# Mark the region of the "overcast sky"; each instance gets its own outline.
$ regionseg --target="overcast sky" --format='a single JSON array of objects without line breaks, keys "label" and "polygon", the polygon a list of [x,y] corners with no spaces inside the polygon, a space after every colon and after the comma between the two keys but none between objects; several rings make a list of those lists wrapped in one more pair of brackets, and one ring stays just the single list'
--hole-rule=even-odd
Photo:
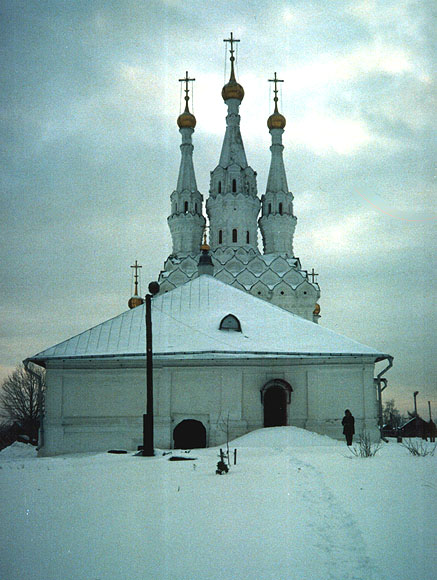
[{"label": "overcast sky", "polygon": [[239,40],[237,75],[247,94],[240,109],[242,133],[248,162],[258,174],[259,195],[264,193],[270,158],[267,119],[272,109],[269,82],[275,70],[282,79],[280,109],[288,121],[284,135],[286,169],[298,219],[294,246],[305,270],[315,267],[322,292],[320,324],[395,356],[385,397],[395,399],[400,410],[413,409],[413,392],[418,389],[419,410],[428,418],[427,400],[433,401],[434,418],[437,414],[435,318],[435,142],[435,78],[433,74],[435,19],[432,0],[269,1],[174,0],[122,1],[2,1],[0,9],[1,35],[1,305],[0,379],[7,375],[23,359],[124,311],[132,290],[130,265],[137,259],[142,266],[143,294],[150,280],[156,279],[172,246],[166,220],[178,174],[180,135],[175,121],[180,111],[180,79],[187,69],[195,78],[193,106],[196,119],[194,160],[199,190],[208,197],[209,173],[217,165],[225,126],[226,109],[220,95],[224,80],[224,41],[232,30]]}]

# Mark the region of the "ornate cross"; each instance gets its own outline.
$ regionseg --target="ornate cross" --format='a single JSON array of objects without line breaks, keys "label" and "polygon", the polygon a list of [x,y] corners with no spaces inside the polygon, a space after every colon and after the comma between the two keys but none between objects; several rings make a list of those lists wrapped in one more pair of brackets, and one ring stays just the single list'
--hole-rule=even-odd
[{"label": "ornate cross", "polygon": [[277,87],[277,83],[282,82],[284,82],[285,81],[277,78],[277,74],[275,71],[274,75],[274,79],[268,79],[269,82],[273,82],[274,84],[274,91],[275,97],[274,95],[275,108],[275,112],[278,112],[277,105],[278,99],[277,95],[278,91]]},{"label": "ornate cross", "polygon": [[135,290],[134,292],[135,296],[138,296],[138,277],[139,277],[138,273],[138,269],[142,268],[142,266],[140,265],[138,265],[137,260],[136,260],[134,265],[130,266],[130,267],[135,269],[134,280],[135,280],[134,285],[135,283]]},{"label": "ornate cross", "polygon": [[233,38],[233,34],[231,31],[230,36],[230,38],[228,39],[223,39],[224,42],[229,42],[231,46],[230,49],[231,57],[230,59],[232,63],[235,59],[233,55],[234,53],[233,43],[240,42],[240,40],[239,39],[235,39]]},{"label": "ornate cross", "polygon": [[189,78],[188,71],[186,71],[186,75],[185,78],[179,79],[179,82],[185,82],[185,96],[186,106],[186,110],[188,110],[188,104],[189,98],[188,94],[189,92],[188,83],[191,81],[195,81],[195,78]]},{"label": "ornate cross", "polygon": [[309,274],[308,272],[308,277],[312,276],[312,283],[315,283],[315,277],[319,275],[317,272],[316,274],[313,267],[312,270]]}]

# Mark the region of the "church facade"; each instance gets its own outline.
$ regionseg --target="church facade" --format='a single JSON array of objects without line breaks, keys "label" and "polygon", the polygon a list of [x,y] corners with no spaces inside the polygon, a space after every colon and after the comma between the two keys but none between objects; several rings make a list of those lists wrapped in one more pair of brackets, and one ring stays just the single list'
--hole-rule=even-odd
[{"label": "church facade", "polygon": [[[392,362],[392,357],[319,326],[319,287],[293,254],[293,239],[296,219],[284,167],[282,137],[286,120],[277,110],[277,79],[275,73],[275,111],[267,120],[271,138],[271,161],[265,195],[258,197],[255,171],[248,165],[239,126],[239,110],[245,91],[235,79],[233,41],[231,36],[231,75],[222,92],[228,112],[219,165],[212,171],[209,195],[205,205],[209,224],[209,246],[206,242],[203,195],[197,189],[194,170],[192,136],[196,122],[188,106],[188,73],[186,77],[186,108],[177,121],[182,138],[180,167],[176,190],[171,194],[169,224],[174,247],[159,276],[160,291],[152,300],[155,447],[164,448],[189,448],[218,445],[226,441],[226,429],[232,438],[262,427],[292,425],[335,437],[342,437],[341,417],[347,407],[355,414],[357,432],[367,430],[373,439],[379,438],[377,384]],[[112,448],[136,449],[142,442],[142,419],[146,406],[145,305],[136,292],[129,302],[130,310],[26,360],[47,368],[46,410],[41,429],[40,455],[50,455],[69,452],[100,451]],[[389,361],[375,382],[375,363]],[[263,252],[258,249],[258,231],[262,234]]]}]

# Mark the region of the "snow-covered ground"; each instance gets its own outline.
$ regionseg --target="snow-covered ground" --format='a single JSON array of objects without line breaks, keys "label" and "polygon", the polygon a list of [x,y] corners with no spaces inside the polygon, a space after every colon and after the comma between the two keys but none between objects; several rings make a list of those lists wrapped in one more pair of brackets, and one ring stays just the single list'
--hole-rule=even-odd
[{"label": "snow-covered ground", "polygon": [[384,446],[374,458],[354,458],[343,443],[292,427],[261,429],[232,442],[231,449],[238,448],[237,465],[225,476],[216,476],[217,449],[195,450],[185,456],[197,458],[193,461],[169,461],[169,455],[148,458],[100,453],[37,459],[34,448],[18,443],[0,452],[0,479],[2,538],[0,545],[0,579],[5,580],[320,580],[434,580],[437,576],[437,456],[414,457],[394,440]]}]

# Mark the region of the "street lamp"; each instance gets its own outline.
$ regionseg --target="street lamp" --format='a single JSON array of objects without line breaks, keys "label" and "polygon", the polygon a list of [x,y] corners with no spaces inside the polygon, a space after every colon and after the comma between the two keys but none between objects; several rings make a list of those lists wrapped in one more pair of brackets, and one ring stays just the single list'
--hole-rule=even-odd
[{"label": "street lamp", "polygon": [[146,365],[147,387],[147,399],[146,414],[143,415],[143,443],[142,456],[146,456],[150,457],[154,456],[154,428],[153,405],[153,367],[152,344],[152,328],[151,301],[152,297],[158,293],[160,288],[158,282],[151,282],[148,287],[149,293],[145,298],[146,346]]}]

